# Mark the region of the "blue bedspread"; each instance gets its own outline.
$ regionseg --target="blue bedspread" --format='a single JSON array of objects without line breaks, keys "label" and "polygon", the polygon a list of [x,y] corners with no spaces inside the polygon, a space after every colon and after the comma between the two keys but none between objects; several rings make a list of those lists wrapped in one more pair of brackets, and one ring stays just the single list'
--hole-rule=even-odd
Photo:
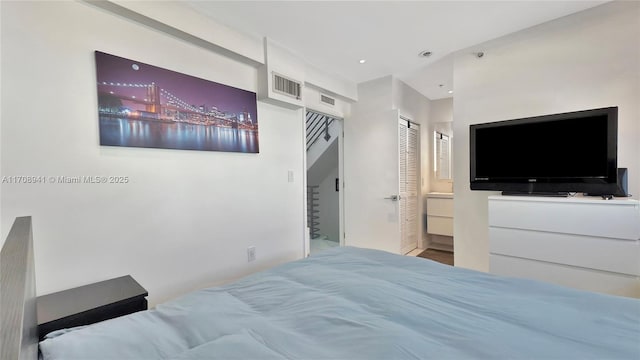
[{"label": "blue bedspread", "polygon": [[345,247],[330,249],[303,260],[292,262],[247,277],[229,285],[197,291],[150,310],[77,329],[40,342],[40,348],[45,359],[363,359],[640,359],[640,300],[585,292],[538,282],[502,277],[440,264],[426,259],[395,255],[380,251]]}]

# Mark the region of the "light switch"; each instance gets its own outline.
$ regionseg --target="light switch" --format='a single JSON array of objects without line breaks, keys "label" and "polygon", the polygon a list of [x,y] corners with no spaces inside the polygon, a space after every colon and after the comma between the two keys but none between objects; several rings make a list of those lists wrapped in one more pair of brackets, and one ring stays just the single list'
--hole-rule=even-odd
[{"label": "light switch", "polygon": [[289,170],[288,173],[288,182],[290,183],[294,182],[294,174],[293,170]]}]

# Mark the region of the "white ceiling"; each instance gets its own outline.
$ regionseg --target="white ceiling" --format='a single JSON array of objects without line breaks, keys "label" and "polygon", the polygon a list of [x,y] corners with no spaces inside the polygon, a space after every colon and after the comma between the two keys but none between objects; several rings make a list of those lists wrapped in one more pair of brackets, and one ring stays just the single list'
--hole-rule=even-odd
[{"label": "white ceiling", "polygon": [[[608,1],[347,1],[195,1],[185,1],[199,12],[219,22],[244,33],[261,38],[266,36],[295,52],[309,62],[326,71],[357,83],[393,74],[431,99],[450,97],[449,90],[453,90],[453,52],[560,17],[602,4]],[[422,50],[429,50],[434,54],[428,58],[417,56]],[[359,59],[367,59],[364,64],[359,64]]]}]

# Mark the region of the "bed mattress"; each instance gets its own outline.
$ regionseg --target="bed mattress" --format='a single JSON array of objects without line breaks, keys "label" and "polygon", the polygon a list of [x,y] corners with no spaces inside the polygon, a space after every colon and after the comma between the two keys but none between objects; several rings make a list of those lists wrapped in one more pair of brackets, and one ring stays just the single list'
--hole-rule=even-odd
[{"label": "bed mattress", "polygon": [[71,359],[408,359],[515,359],[519,358],[542,359],[640,359],[640,300],[586,292],[534,281],[503,277],[444,265],[426,259],[396,255],[376,250],[342,247],[327,250],[305,259],[285,264],[247,277],[228,285],[194,292],[150,310],[84,327],[55,332],[39,344],[44,360]]}]

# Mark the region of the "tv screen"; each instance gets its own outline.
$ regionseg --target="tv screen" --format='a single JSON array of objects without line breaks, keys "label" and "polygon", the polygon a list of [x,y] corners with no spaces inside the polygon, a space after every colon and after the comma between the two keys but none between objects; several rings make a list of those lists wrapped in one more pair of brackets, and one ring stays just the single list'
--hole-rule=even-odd
[{"label": "tv screen", "polygon": [[509,192],[533,194],[541,193],[583,192],[601,195],[615,193],[617,180],[617,107],[605,108],[470,125],[470,177],[472,190],[498,190]]}]

